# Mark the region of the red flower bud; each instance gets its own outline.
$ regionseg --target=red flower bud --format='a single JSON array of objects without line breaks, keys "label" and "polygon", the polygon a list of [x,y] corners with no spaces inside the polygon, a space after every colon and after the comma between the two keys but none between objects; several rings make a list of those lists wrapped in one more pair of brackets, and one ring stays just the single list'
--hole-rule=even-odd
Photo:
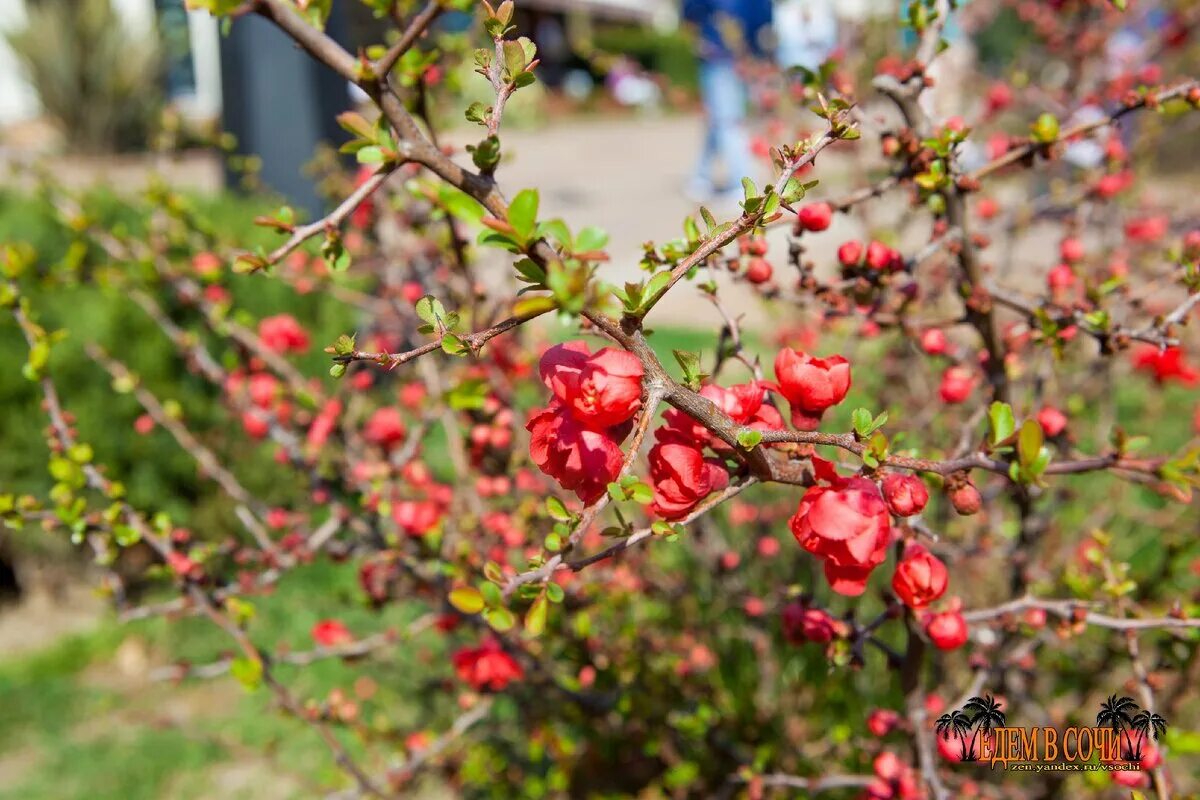
[{"label": "red flower bud", "polygon": [[837,257],[840,263],[847,267],[853,267],[858,266],[862,259],[863,252],[863,248],[861,243],[855,240],[844,242],[837,250]]},{"label": "red flower bud", "polygon": [[354,637],[344,623],[335,619],[327,619],[315,623],[311,630],[311,635],[315,643],[321,647],[330,648],[354,642]]},{"label": "red flower bud", "polygon": [[773,275],[773,268],[769,261],[762,258],[753,258],[748,263],[745,273],[747,281],[753,284],[763,284],[769,281]]},{"label": "red flower bud", "polygon": [[969,397],[975,386],[976,378],[971,370],[962,366],[951,366],[944,371],[939,388],[939,394],[943,402],[950,404],[962,403]]},{"label": "red flower bud", "polygon": [[930,328],[922,332],[920,340],[921,346],[925,352],[931,355],[940,355],[946,353],[948,346],[948,341],[944,331],[938,328]]},{"label": "red flower bud", "polygon": [[866,261],[867,265],[876,270],[884,270],[889,266],[893,258],[893,250],[877,240],[873,240],[867,245],[866,256]]},{"label": "red flower bud", "polygon": [[802,227],[807,231],[818,232],[828,229],[832,221],[833,210],[831,205],[826,202],[819,202],[806,205],[798,211],[798,219]]},{"label": "red flower bud", "polygon": [[1082,260],[1085,255],[1085,250],[1082,242],[1078,238],[1070,237],[1063,240],[1060,244],[1060,255],[1064,262],[1073,263]]},{"label": "red flower bud", "polygon": [[786,606],[781,613],[785,638],[792,644],[802,644],[806,642],[829,643],[837,634],[837,623],[828,613],[820,609],[807,608],[795,601]]},{"label": "red flower bud", "polygon": [[1045,406],[1036,414],[1036,419],[1047,436],[1052,437],[1058,436],[1065,428],[1069,421],[1066,415],[1056,408],[1052,406]]},{"label": "red flower bud", "polygon": [[937,648],[944,650],[953,650],[965,644],[968,639],[968,627],[960,611],[956,610],[930,614],[925,623],[925,633]]},{"label": "red flower bud", "polygon": [[928,502],[929,496],[928,491],[923,481],[915,475],[896,473],[889,473],[883,478],[882,485],[883,494],[889,510],[897,516],[906,517],[920,513]]},{"label": "red flower bud", "polygon": [[945,564],[920,544],[909,544],[896,568],[892,582],[893,589],[902,602],[910,608],[921,608],[941,597],[948,587],[948,576]]},{"label": "red flower bud", "polygon": [[971,482],[966,482],[950,490],[949,495],[951,503],[957,513],[961,515],[968,516],[978,513],[982,506],[982,498],[976,487]]}]

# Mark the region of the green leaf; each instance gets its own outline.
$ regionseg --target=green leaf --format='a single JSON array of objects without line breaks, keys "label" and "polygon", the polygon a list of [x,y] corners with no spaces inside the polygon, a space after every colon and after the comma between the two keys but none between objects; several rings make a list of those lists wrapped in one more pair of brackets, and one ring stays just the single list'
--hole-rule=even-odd
[{"label": "green leaf", "polygon": [[633,501],[643,505],[646,505],[652,502],[654,498],[654,492],[648,485],[638,482],[631,487],[628,491],[629,496]]},{"label": "green leaf", "polygon": [[740,431],[737,437],[737,441],[740,446],[746,450],[750,450],[757,446],[762,440],[762,435],[760,431],[751,429]]},{"label": "green leaf", "polygon": [[565,593],[561,585],[553,581],[549,581],[546,585],[546,590],[548,601],[555,603],[560,603],[564,600]]},{"label": "green leaf", "polygon": [[615,502],[623,502],[626,498],[626,493],[624,488],[618,482],[610,482],[607,486],[607,491],[611,499]]},{"label": "green leaf", "polygon": [[460,337],[452,333],[446,333],[442,338],[441,343],[441,347],[444,352],[450,355],[463,355],[469,350]]},{"label": "green leaf", "polygon": [[425,295],[418,300],[415,305],[415,310],[419,318],[427,324],[436,326],[446,315],[445,308],[439,300],[431,295]]},{"label": "green leaf", "polygon": [[553,310],[557,304],[553,297],[543,295],[527,296],[513,304],[513,315],[521,318],[529,318]]},{"label": "green leaf", "polygon": [[588,226],[579,231],[576,237],[573,250],[580,253],[598,251],[602,250],[607,244],[609,240],[608,234],[603,230],[594,226]]},{"label": "green leaf", "polygon": [[989,418],[991,430],[991,444],[994,446],[1007,439],[1016,431],[1015,419],[1011,407],[1006,402],[994,401],[989,408]]},{"label": "green leaf", "polygon": [[545,505],[548,515],[557,521],[568,522],[574,517],[566,508],[560,499],[554,496],[547,497]]},{"label": "green leaf", "polygon": [[242,656],[234,659],[230,664],[230,675],[247,690],[255,690],[262,684],[263,674],[263,664],[259,659]]},{"label": "green leaf", "polygon": [[864,437],[868,435],[872,417],[871,413],[866,408],[857,408],[852,413],[851,421],[854,430],[860,437]]},{"label": "green leaf", "polygon": [[484,618],[493,629],[499,632],[505,632],[513,628],[516,620],[512,612],[505,608],[499,607],[494,608],[490,608],[483,612]]},{"label": "green leaf", "polygon": [[1038,457],[1044,442],[1044,434],[1040,425],[1036,420],[1028,419],[1021,425],[1018,441],[1018,455],[1019,463],[1023,466],[1032,466]]},{"label": "green leaf", "polygon": [[448,598],[450,604],[459,611],[465,614],[477,614],[485,608],[484,598],[478,590],[472,587],[464,586],[451,591]]},{"label": "green leaf", "polygon": [[508,209],[508,222],[523,240],[527,241],[534,232],[539,204],[539,196],[537,190],[527,189],[519,193],[513,200]]},{"label": "green leaf", "polygon": [[358,163],[366,165],[377,164],[382,164],[387,160],[383,151],[379,146],[372,145],[361,148],[357,151],[356,156]]},{"label": "green leaf", "polygon": [[546,626],[548,611],[548,602],[545,594],[543,593],[535,600],[529,609],[525,617],[524,626],[526,633],[532,636],[540,636],[544,631]]},{"label": "green leaf", "polygon": [[758,190],[753,180],[748,177],[743,177],[741,182],[744,192],[744,196],[746,200],[753,198],[758,196]]}]

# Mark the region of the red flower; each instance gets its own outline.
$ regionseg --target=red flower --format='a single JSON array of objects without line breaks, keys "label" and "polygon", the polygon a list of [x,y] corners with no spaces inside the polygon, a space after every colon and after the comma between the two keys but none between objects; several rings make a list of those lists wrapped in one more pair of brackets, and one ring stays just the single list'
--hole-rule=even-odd
[{"label": "red flower", "polygon": [[[726,388],[713,384],[706,384],[700,391],[700,395],[711,401],[736,424],[749,426],[760,431],[784,429],[783,419],[775,407],[765,403],[765,386],[756,382],[750,382]],[[708,445],[719,451],[726,451],[730,448],[683,411],[671,409],[664,413],[665,425],[655,430],[655,438],[661,442],[672,442],[691,445]]]},{"label": "red flower", "polygon": [[310,448],[317,448],[323,446],[336,427],[337,419],[342,410],[342,403],[335,399],[327,402],[313,420],[307,433],[307,443]]},{"label": "red flower", "polygon": [[885,750],[876,757],[873,765],[876,776],[867,786],[863,795],[864,800],[915,800],[922,796],[921,788],[912,769],[901,761],[894,753]]},{"label": "red flower", "polygon": [[960,611],[956,609],[932,614],[925,619],[925,630],[926,634],[936,647],[943,650],[953,650],[965,644],[968,639],[968,627]]},{"label": "red flower", "polygon": [[702,500],[713,491],[722,489],[728,484],[728,475],[720,464],[711,460],[705,460],[700,447],[673,443],[657,443],[649,453],[650,473],[654,488],[654,501],[651,509],[666,520],[683,518]]},{"label": "red flower", "polygon": [[948,583],[947,571],[943,562],[919,544],[909,544],[896,568],[892,582],[893,590],[905,605],[911,608],[921,608],[938,599],[945,593]]},{"label": "red flower", "polygon": [[876,240],[872,240],[867,246],[866,255],[866,262],[872,269],[879,270],[890,269],[894,267],[898,261],[902,264],[899,255],[891,248]]},{"label": "red flower", "polygon": [[435,527],[442,517],[443,509],[437,504],[429,500],[416,501],[412,500],[403,500],[394,504],[392,510],[392,517],[397,524],[408,536],[419,537],[426,535]]},{"label": "red flower", "polygon": [[875,737],[883,737],[887,735],[898,727],[900,722],[900,716],[896,711],[888,709],[873,709],[869,714],[867,718],[867,728]]},{"label": "red flower", "polygon": [[876,485],[868,479],[856,477],[841,480],[833,487],[815,486],[808,489],[799,504],[797,512],[790,520],[790,527],[796,539],[806,550],[824,559],[825,575],[834,591],[849,596],[863,594],[870,571],[885,560],[887,547],[891,540],[890,517],[885,503]]},{"label": "red flower", "polygon": [[260,321],[258,327],[258,334],[265,347],[277,353],[300,352],[306,351],[309,346],[309,337],[293,316],[286,314],[282,314],[265,318]]},{"label": "red flower", "polygon": [[327,619],[315,623],[310,631],[313,639],[319,647],[331,648],[353,642],[354,638],[347,627],[341,621],[334,619]]},{"label": "red flower", "polygon": [[641,394],[642,364],[636,357],[625,351],[604,348],[591,355],[585,343],[576,341],[555,346],[546,351],[540,362],[540,373],[543,381],[562,405],[576,421],[593,430],[611,427],[631,419],[638,410]]},{"label": "red flower", "polygon": [[1065,429],[1068,423],[1068,417],[1055,407],[1051,406],[1045,406],[1036,414],[1036,419],[1048,437],[1056,437]]},{"label": "red flower", "polygon": [[976,377],[970,369],[962,366],[951,366],[944,371],[939,388],[939,394],[943,402],[950,404],[962,403],[969,397],[973,390],[976,382]]},{"label": "red flower", "polygon": [[1169,229],[1169,219],[1165,216],[1149,216],[1131,220],[1125,224],[1125,236],[1132,241],[1145,242],[1154,242],[1164,237]]},{"label": "red flower", "polygon": [[604,493],[608,484],[618,477],[623,457],[619,444],[629,432],[630,426],[626,424],[600,430],[593,430],[581,424],[561,405],[553,402],[549,408],[534,413],[525,427],[531,432],[530,455],[536,465],[546,474],[551,476],[565,489],[573,490],[580,499],[590,503]]},{"label": "red flower", "polygon": [[888,473],[882,481],[883,494],[890,512],[898,516],[906,517],[920,513],[928,502],[929,496],[928,491],[923,481],[913,475],[897,473]]},{"label": "red flower", "polygon": [[[366,228],[372,220],[375,210],[375,202],[372,196],[368,195],[353,210],[350,217],[351,226],[360,230]],[[371,179],[376,170],[371,166],[363,164],[356,173],[354,187],[358,189]]]},{"label": "red flower", "polygon": [[840,245],[837,251],[837,257],[840,263],[846,267],[853,267],[858,266],[862,259],[863,251],[862,244],[856,240],[851,240]]},{"label": "red flower", "polygon": [[776,356],[774,367],[780,393],[788,400],[792,411],[792,423],[800,430],[815,430],[823,413],[829,408],[838,404],[844,399],[851,385],[851,374],[849,362],[839,354],[822,359],[784,347]]},{"label": "red flower", "polygon": [[503,690],[510,682],[522,680],[524,676],[523,669],[511,656],[502,649],[496,640],[488,638],[479,647],[459,649],[452,657],[452,663],[459,678],[477,691],[488,689],[495,691]]},{"label": "red flower", "polygon": [[922,333],[920,339],[921,346],[924,351],[931,355],[940,355],[945,353],[948,347],[948,341],[944,331],[938,328],[929,328]]},{"label": "red flower", "polygon": [[401,413],[396,407],[386,406],[376,410],[368,420],[363,429],[363,436],[369,442],[388,450],[405,439],[406,430]]},{"label": "red flower", "polygon": [[804,607],[800,602],[794,602],[784,607],[781,616],[785,638],[792,644],[802,644],[806,642],[827,643],[838,635],[838,623],[824,610]]},{"label": "red flower", "polygon": [[831,225],[833,210],[830,204],[826,202],[818,202],[805,205],[798,213],[798,222],[803,229],[814,232],[824,231]]},{"label": "red flower", "polygon": [[1151,372],[1159,384],[1175,379],[1186,385],[1192,385],[1200,378],[1200,374],[1190,365],[1185,363],[1183,350],[1177,346],[1160,349],[1153,345],[1148,345],[1134,352],[1134,365],[1137,369]]}]

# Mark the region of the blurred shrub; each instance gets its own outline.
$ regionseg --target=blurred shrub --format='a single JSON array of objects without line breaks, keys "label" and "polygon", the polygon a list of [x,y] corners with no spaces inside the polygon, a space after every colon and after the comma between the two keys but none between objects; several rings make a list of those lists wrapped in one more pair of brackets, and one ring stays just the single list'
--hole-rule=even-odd
[{"label": "blurred shrub", "polygon": [[40,99],[46,113],[55,119],[72,149],[88,152],[112,152],[145,146],[161,107],[161,57],[156,43],[131,35],[109,0],[40,0],[29,5],[27,28],[5,35]]},{"label": "blurred shrub", "polygon": [[[48,328],[65,330],[68,336],[54,351],[53,366],[67,388],[64,403],[98,453],[121,474],[133,500],[159,506],[182,525],[221,530],[234,523],[232,505],[207,481],[197,481],[195,461],[160,429],[143,436],[133,433],[133,423],[142,409],[131,395],[112,393],[109,376],[84,353],[83,341],[95,341],[127,362],[166,401],[177,402],[196,426],[221,431],[222,405],[209,383],[189,373],[154,321],[102,275],[82,276],[77,265],[82,258],[77,237],[57,221],[53,208],[45,200],[16,192],[0,192],[0,242],[19,238],[34,245],[45,258],[49,280],[29,291]],[[4,491],[39,494],[48,490],[44,436],[45,420],[38,389],[14,369],[0,373],[0,442],[0,485]],[[320,292],[301,296],[282,283],[258,281],[248,276],[233,276],[228,283],[240,310],[257,318],[287,309],[313,320],[313,333],[328,340],[354,324],[343,306]],[[191,199],[195,211],[214,226],[250,242],[274,241],[250,221],[266,207],[265,201],[224,195]],[[295,489],[269,478],[270,453],[233,432],[218,435],[221,448],[234,448],[236,461],[247,466],[245,483],[269,504]],[[109,230],[138,229],[142,224],[129,204],[110,192],[95,190],[88,204]],[[17,365],[25,359],[24,345],[10,316],[0,317],[0,361]],[[52,541],[29,528],[16,538],[19,549],[39,551]],[[137,270],[138,264],[112,264],[104,269]],[[326,359],[319,353],[310,354],[315,369]]]},{"label": "blurred shrub", "polygon": [[697,63],[694,43],[685,33],[678,31],[663,33],[651,29],[635,27],[613,27],[597,30],[593,36],[593,43],[598,50],[614,55],[621,54],[632,58],[645,68],[664,77],[674,87],[694,91],[698,88]]}]

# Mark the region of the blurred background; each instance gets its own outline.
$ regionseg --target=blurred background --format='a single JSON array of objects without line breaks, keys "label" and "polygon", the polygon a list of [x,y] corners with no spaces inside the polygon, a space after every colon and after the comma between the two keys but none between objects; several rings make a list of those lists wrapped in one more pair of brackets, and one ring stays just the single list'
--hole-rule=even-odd
[{"label": "blurred background", "polygon": [[[119,219],[119,196],[159,181],[185,192],[214,225],[249,245],[276,241],[251,221],[283,200],[312,218],[327,208],[331,171],[340,164],[335,116],[359,102],[346,84],[313,63],[265,22],[247,17],[226,30],[204,11],[186,11],[183,0],[0,0],[0,241],[27,239],[63,270],[71,270],[73,244],[35,190],[39,173],[111,200]],[[0,798],[303,797],[304,781],[322,769],[318,746],[226,680],[178,687],[151,678],[154,666],[213,653],[214,638],[198,626],[150,620],[120,626],[83,579],[88,565],[66,542],[0,528]],[[509,193],[538,187],[546,216],[562,216],[572,227],[595,224],[611,234],[606,281],[635,277],[643,242],[671,238],[697,205],[687,186],[704,138],[697,40],[684,24],[678,0],[518,0],[517,27],[539,47],[538,83],[518,93],[506,112],[501,183]],[[56,375],[73,393],[72,407],[105,460],[124,475],[132,491],[196,528],[228,515],[223,499],[196,481],[193,463],[166,437],[132,437],[136,404],[126,396],[109,399],[108,380],[82,353],[77,335],[56,356]],[[977,115],[988,80],[1017,74],[1048,88],[1067,80],[1067,66],[1034,53],[1034,37],[1013,3],[975,2],[952,42],[964,76],[975,66],[980,83],[944,78],[938,105]],[[219,415],[148,320],[95,287],[81,284],[57,289],[41,300],[51,323],[110,342],[137,343],[128,349],[130,365],[173,392],[192,418],[212,422]],[[851,53],[843,62],[863,87],[882,59],[906,51],[897,0],[795,0],[833,30],[816,46],[820,58]],[[0,371],[0,494],[45,491],[45,457],[37,394],[15,369]],[[1200,150],[1195,113],[1146,158],[1152,201],[1162,207],[1195,207],[1194,169]],[[313,340],[324,344],[353,325],[345,309],[318,294],[295,296],[287,288],[261,280],[235,288],[238,306],[256,317],[284,310],[313,321]],[[461,147],[478,136],[462,119],[462,108],[492,91],[465,58],[426,80],[447,90],[433,95],[450,144]],[[679,291],[656,309],[656,324],[674,328],[681,347],[707,348],[722,320],[714,309]],[[300,580],[262,611],[300,643],[325,610]],[[361,3],[337,2],[328,30],[351,50],[382,41],[384,26]],[[878,154],[832,148],[813,175],[842,190],[866,183]],[[905,212],[880,208],[867,220],[840,217],[810,253],[819,262],[831,262],[837,242],[891,225]],[[1052,266],[1058,235],[1048,230],[1013,243],[1034,281]],[[1173,388],[1159,406],[1167,438],[1188,436],[1193,396]],[[355,576],[330,564],[318,564],[306,579],[331,597],[330,608],[355,592]],[[764,119],[750,121],[752,149],[758,153],[820,122],[802,118],[784,131]],[[21,364],[25,349],[9,319],[0,320],[0,364]],[[1167,76],[1195,70],[1194,45],[1164,58]],[[726,302],[736,314],[756,308],[751,287],[730,286]],[[316,666],[304,680],[336,684],[338,663]],[[449,14],[439,23],[446,32],[465,31],[470,19]],[[761,334],[779,322],[750,315],[745,325]],[[318,375],[326,358],[314,347],[304,367]],[[1150,28],[1171,26],[1174,16],[1139,15]],[[927,230],[896,230],[910,245],[924,241]],[[245,443],[246,464],[270,459]],[[1125,405],[1136,414],[1140,400],[1131,395]],[[1129,30],[1129,37],[1150,36],[1154,30]]]}]

